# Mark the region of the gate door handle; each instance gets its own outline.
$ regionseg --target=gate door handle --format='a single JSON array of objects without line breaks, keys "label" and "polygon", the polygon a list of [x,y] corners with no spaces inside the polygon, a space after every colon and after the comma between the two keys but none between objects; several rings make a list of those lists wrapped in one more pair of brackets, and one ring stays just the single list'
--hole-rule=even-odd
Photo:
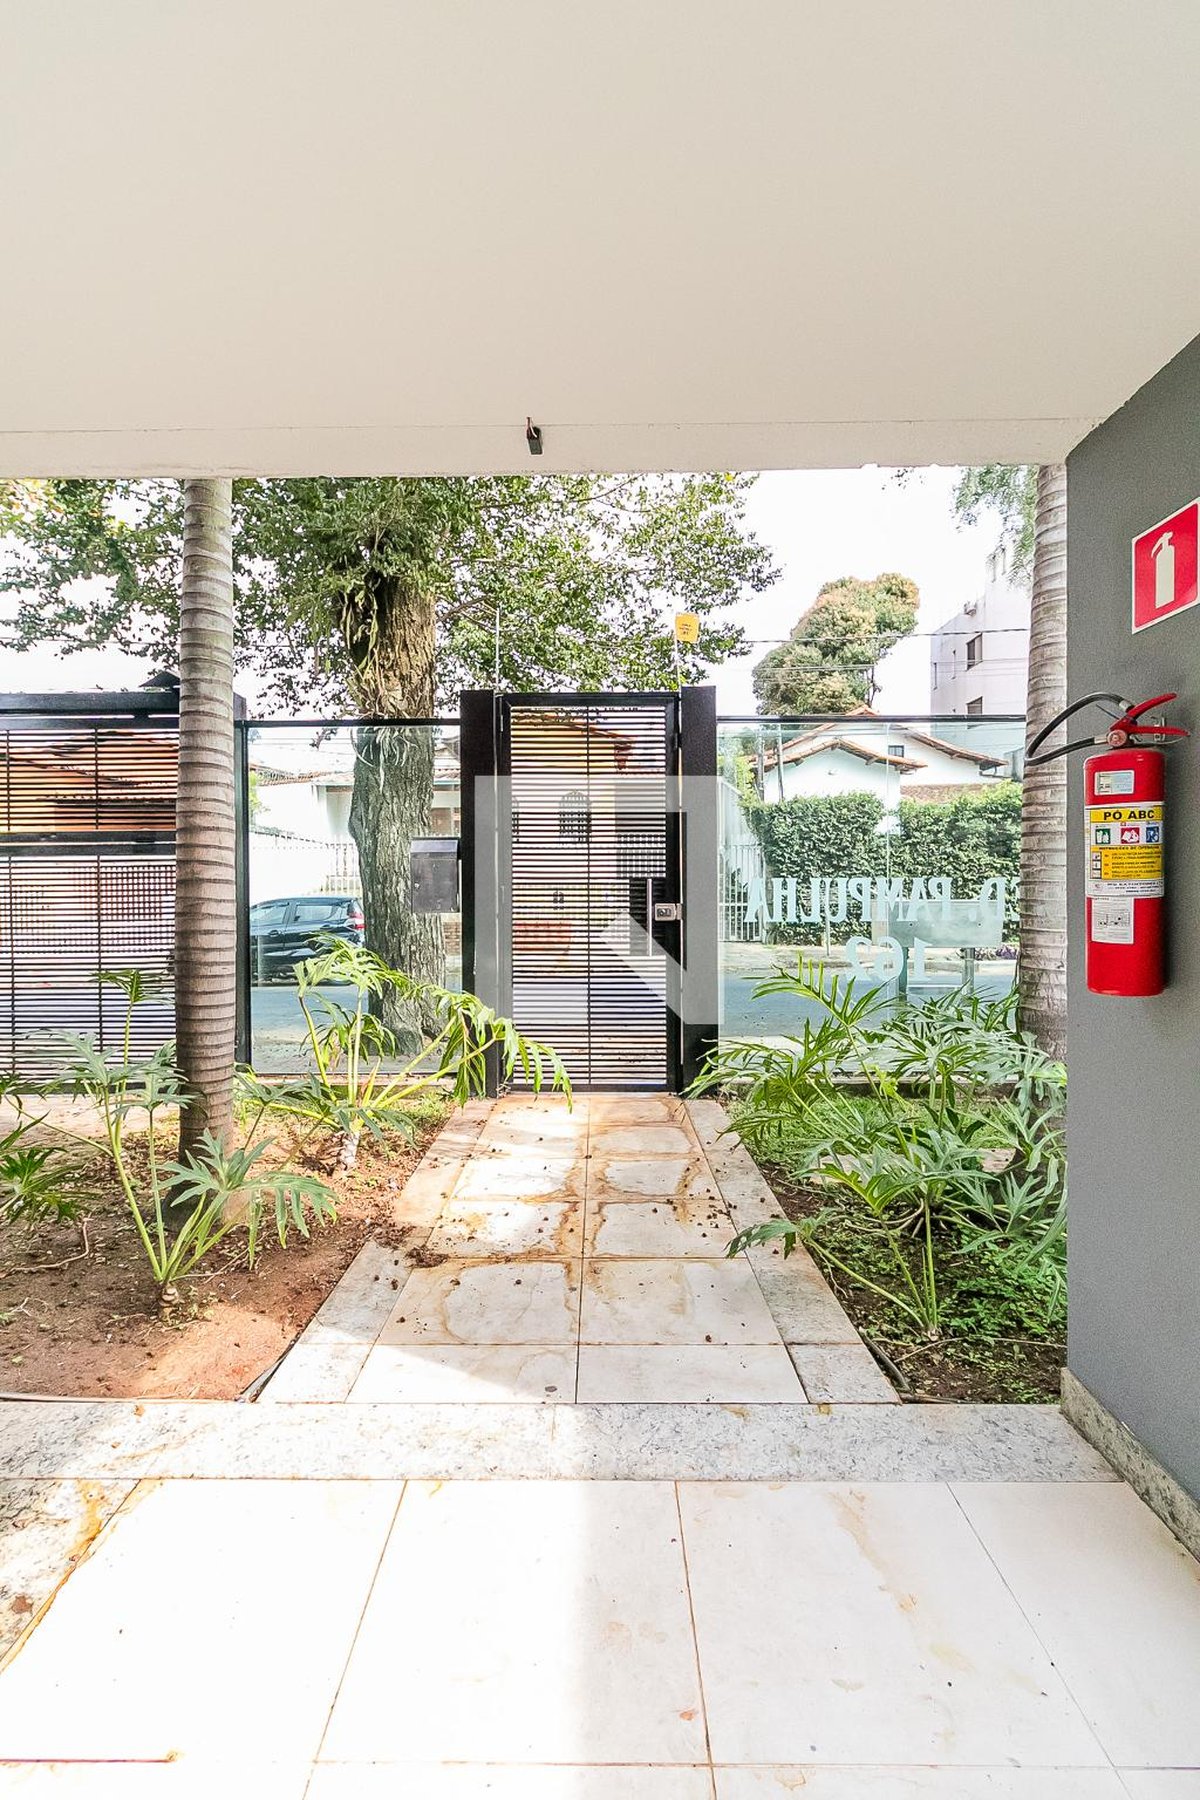
[{"label": "gate door handle", "polygon": [[653,923],[660,924],[682,921],[682,906],[680,902],[654,902],[653,907]]}]

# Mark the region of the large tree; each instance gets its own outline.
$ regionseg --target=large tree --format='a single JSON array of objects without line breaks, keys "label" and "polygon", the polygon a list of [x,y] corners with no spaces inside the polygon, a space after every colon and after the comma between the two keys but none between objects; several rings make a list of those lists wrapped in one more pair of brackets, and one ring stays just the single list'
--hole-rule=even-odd
[{"label": "large tree", "polygon": [[920,592],[911,579],[888,572],[868,581],[846,576],[824,583],[812,605],[802,614],[787,640],[761,659],[753,671],[754,691],[763,712],[794,715],[849,712],[873,701],[877,689],[876,668],[878,661],[915,628]]},{"label": "large tree", "polygon": [[[283,709],[350,711],[367,718],[428,717],[464,686],[662,688],[675,683],[672,612],[682,607],[701,615],[700,641],[679,651],[685,681],[743,648],[744,634],[730,611],[776,578],[770,555],[744,527],[745,497],[752,478],[716,475],[658,477],[567,475],[479,478],[322,478],[234,482],[233,499],[238,658]],[[16,598],[5,640],[17,647],[53,640],[67,649],[110,643],[169,662],[175,658],[179,624],[181,497],[177,482],[57,481],[39,484],[37,503],[10,506],[14,548],[0,581]],[[421,977],[440,974],[441,939],[435,922],[414,917],[407,903],[407,855],[412,836],[422,831],[432,786],[432,745],[428,734],[360,733],[351,823],[359,847],[370,942],[389,960]]]},{"label": "large tree", "polygon": [[[971,523],[987,510],[998,516],[1001,539],[1013,554],[1014,570],[1031,581],[1030,651],[1027,687],[1027,729],[1031,735],[1067,703],[1067,490],[1065,466],[1059,465],[988,465],[964,470],[955,490],[954,505],[959,518]],[[1067,1023],[1066,940],[1067,770],[1061,760],[1025,771],[1022,826],[1019,1009],[1022,1023],[1052,1055],[1065,1056]]]}]

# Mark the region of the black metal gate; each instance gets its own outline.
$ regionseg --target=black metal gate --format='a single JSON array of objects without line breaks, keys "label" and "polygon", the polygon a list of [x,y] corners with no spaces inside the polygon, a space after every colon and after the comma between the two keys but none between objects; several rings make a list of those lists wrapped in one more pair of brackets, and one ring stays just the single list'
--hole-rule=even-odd
[{"label": "black metal gate", "polygon": [[511,927],[508,949],[512,1017],[522,1032],[555,1045],[580,1088],[675,1088],[679,1077],[678,997],[682,879],[678,796],[679,705],[675,696],[556,696],[507,697],[501,705],[499,773],[510,782],[511,842],[505,881]]}]

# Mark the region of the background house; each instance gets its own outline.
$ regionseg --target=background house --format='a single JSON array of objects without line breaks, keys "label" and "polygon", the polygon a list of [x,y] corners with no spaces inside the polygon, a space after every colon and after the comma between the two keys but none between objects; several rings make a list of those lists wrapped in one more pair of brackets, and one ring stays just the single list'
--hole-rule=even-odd
[{"label": "background house", "polygon": [[894,725],[877,722],[871,710],[864,707],[846,719],[825,723],[762,747],[757,774],[759,792],[766,803],[790,800],[799,796],[868,792],[891,804],[902,798],[943,798],[949,792],[1008,774],[1003,755],[955,743],[911,723]]},{"label": "background house", "polygon": [[[316,733],[306,728],[265,728],[254,730],[249,747],[251,786],[249,861],[250,898],[253,902],[298,894],[361,892],[357,849],[350,830],[356,751],[354,729],[343,727]],[[456,836],[460,830],[461,802],[457,733],[447,732],[438,736],[434,750],[434,790],[428,814],[427,835]]]}]

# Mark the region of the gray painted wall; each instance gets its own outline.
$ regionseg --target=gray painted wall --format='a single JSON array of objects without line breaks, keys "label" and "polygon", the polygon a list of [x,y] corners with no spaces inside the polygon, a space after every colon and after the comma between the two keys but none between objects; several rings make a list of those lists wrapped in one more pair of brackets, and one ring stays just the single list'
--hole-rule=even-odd
[{"label": "gray painted wall", "polygon": [[1102,688],[1139,698],[1177,689],[1172,719],[1198,734],[1168,757],[1166,818],[1170,964],[1168,990],[1157,999],[1106,999],[1086,992],[1083,957],[1082,755],[1072,759],[1070,796],[1069,1105],[1068,1143],[1071,1193],[1069,1367],[1191,1493],[1200,1497],[1200,606],[1133,637],[1130,626],[1130,539],[1200,494],[1200,337],[1079,446],[1069,459],[1069,686],[1071,697]]}]

